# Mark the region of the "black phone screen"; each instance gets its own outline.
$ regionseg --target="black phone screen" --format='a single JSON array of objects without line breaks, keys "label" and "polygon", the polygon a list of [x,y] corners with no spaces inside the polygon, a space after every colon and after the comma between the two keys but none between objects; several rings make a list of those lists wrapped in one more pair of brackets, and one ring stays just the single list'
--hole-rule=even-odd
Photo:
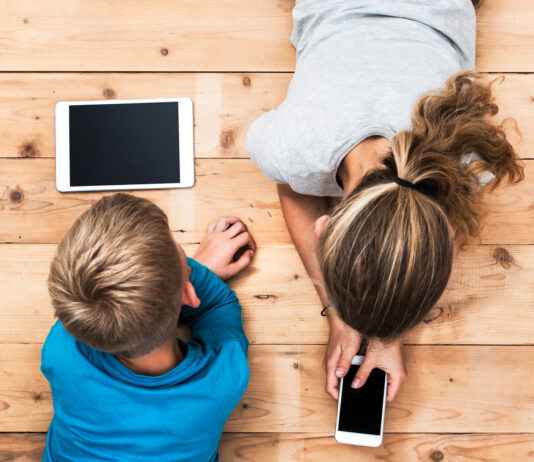
[{"label": "black phone screen", "polygon": [[158,102],[153,103],[104,104],[94,105],[74,105],[69,107],[70,171],[70,186],[124,185],[139,184],[180,183],[178,111],[178,102]]},{"label": "black phone screen", "polygon": [[349,370],[343,381],[338,429],[339,431],[379,435],[381,428],[384,389],[385,383],[385,372],[379,369],[373,369],[368,378],[364,386],[358,389],[351,388],[351,384],[359,367],[358,365],[352,365]]}]

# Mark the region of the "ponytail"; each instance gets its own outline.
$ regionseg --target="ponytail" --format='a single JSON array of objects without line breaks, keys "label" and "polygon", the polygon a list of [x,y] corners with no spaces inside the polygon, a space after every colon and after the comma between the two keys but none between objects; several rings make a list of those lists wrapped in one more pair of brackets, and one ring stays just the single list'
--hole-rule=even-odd
[{"label": "ponytail", "polygon": [[[385,168],[374,170],[365,175],[360,183],[336,208],[319,241],[318,254],[327,293],[334,309],[345,322],[365,335],[391,339],[399,336],[419,323],[437,301],[445,289],[451,272],[454,243],[462,243],[480,233],[482,217],[481,194],[484,190],[492,190],[504,180],[513,183],[523,179],[523,168],[502,127],[489,120],[499,111],[492,97],[491,87],[496,82],[482,83],[479,75],[472,72],[462,72],[451,77],[442,91],[425,95],[418,100],[414,107],[411,130],[401,132],[392,139],[392,152],[383,160]],[[479,180],[484,172],[489,172],[493,178],[488,184]],[[467,165],[463,162],[467,156],[477,159]],[[413,184],[415,188],[405,186],[396,177]]]}]

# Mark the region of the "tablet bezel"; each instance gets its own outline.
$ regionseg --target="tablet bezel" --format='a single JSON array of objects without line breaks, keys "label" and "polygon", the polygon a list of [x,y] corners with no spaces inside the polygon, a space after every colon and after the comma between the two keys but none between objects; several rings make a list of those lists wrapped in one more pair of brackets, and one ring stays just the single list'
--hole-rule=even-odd
[{"label": "tablet bezel", "polygon": [[[60,192],[83,191],[100,191],[123,190],[179,188],[186,188],[194,186],[194,155],[193,132],[193,104],[191,98],[155,98],[115,100],[69,101],[58,102],[55,107],[56,137],[56,187]],[[180,183],[137,184],[121,185],[70,186],[70,147],[69,110],[70,106],[113,104],[158,103],[178,102],[179,145]]]}]

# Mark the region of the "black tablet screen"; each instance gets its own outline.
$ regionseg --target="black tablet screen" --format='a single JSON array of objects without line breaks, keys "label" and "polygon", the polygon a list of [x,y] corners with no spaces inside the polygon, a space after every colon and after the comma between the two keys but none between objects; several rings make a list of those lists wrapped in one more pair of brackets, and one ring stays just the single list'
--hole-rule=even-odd
[{"label": "black tablet screen", "polygon": [[82,105],[69,106],[70,138],[70,181],[72,186],[122,185],[137,184],[179,183],[180,179],[178,119],[178,103],[174,102]]}]

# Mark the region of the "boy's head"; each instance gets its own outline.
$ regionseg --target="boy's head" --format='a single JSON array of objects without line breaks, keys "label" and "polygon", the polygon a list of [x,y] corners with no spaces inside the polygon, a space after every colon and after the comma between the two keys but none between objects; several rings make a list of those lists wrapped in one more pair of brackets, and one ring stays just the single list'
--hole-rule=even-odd
[{"label": "boy's head", "polygon": [[117,194],[100,199],[79,217],[60,242],[57,253],[51,265],[48,285],[56,315],[68,332],[77,339],[96,349],[130,358],[142,356],[161,346],[176,328],[181,302],[182,289],[188,277],[185,254],[178,249],[169,229],[167,218],[163,211],[150,201],[125,194]]}]

